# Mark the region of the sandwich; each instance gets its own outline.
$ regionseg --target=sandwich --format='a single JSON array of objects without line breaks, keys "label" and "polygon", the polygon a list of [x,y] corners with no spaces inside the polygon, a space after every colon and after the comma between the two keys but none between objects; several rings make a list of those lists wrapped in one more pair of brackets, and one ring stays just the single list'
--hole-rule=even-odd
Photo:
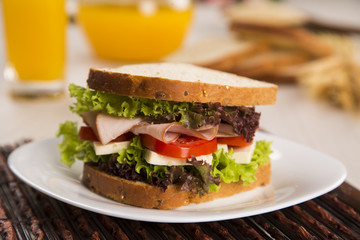
[{"label": "sandwich", "polygon": [[199,203],[227,196],[268,184],[271,176],[271,165],[270,161],[271,143],[264,140],[254,141],[254,136],[259,127],[260,113],[255,111],[255,105],[275,104],[276,98],[277,86],[273,84],[257,81],[231,74],[183,63],[150,63],[142,64],[125,65],[115,69],[90,69],[87,81],[88,87],[83,87],[72,84],[69,87],[70,95],[76,99],[70,110],[81,117],[81,123],[68,121],[60,125],[57,135],[62,139],[59,145],[61,161],[70,166],[77,160],[84,161],[82,183],[96,193],[122,203],[145,208],[171,209],[194,203]]}]

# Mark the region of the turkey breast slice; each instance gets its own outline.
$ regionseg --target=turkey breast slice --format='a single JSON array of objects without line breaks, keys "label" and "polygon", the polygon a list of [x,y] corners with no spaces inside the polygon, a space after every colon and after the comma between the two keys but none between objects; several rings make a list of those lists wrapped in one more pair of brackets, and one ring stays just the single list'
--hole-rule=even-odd
[{"label": "turkey breast slice", "polygon": [[181,135],[186,135],[196,137],[207,140],[213,139],[216,135],[218,131],[218,126],[207,125],[197,129],[188,129],[178,122],[157,124],[148,123],[140,118],[135,118],[131,119],[127,118],[112,116],[111,115],[98,112],[84,112],[82,116],[85,123],[90,126],[99,139],[102,144],[110,143],[110,141],[123,134],[130,131],[136,135],[143,134],[148,134],[161,141],[168,143],[175,141]]},{"label": "turkey breast slice", "polygon": [[218,126],[207,126],[197,129],[189,129],[185,127],[178,122],[172,122],[174,123],[152,124],[140,124],[134,127],[131,131],[136,135],[142,134],[146,134],[150,135],[155,138],[166,143],[174,142],[180,135],[186,135],[196,137],[203,139],[210,140],[214,138],[217,134]]},{"label": "turkey breast slice", "polygon": [[140,118],[132,118],[132,119],[120,117],[112,116],[111,115],[97,112],[84,112],[82,115],[84,122],[89,126],[90,126],[102,144],[106,144],[117,137],[125,133],[130,131],[133,127],[144,121]]}]

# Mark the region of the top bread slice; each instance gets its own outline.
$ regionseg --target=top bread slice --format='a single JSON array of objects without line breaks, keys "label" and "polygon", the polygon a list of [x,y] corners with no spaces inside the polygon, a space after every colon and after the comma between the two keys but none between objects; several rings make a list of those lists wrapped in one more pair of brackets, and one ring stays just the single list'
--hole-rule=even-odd
[{"label": "top bread slice", "polygon": [[183,63],[150,63],[146,64],[141,64],[125,65],[115,69],[90,69],[89,76],[87,81],[89,88],[105,92],[122,95],[129,96],[174,101],[207,103],[208,102],[219,102],[225,106],[246,106],[274,104],[276,100],[277,86],[273,84],[254,80],[232,74]]}]

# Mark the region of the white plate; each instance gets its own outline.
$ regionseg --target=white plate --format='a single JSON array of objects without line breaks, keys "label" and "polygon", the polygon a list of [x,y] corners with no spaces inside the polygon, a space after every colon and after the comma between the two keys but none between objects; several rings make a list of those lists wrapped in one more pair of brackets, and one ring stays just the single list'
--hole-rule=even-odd
[{"label": "white plate", "polygon": [[145,209],[121,204],[93,193],[81,184],[82,163],[78,161],[70,169],[60,162],[57,144],[59,140],[54,138],[27,144],[15,150],[9,157],[9,165],[12,171],[21,179],[36,189],[50,196],[62,201],[84,209],[103,214],[127,219],[157,222],[198,222],[224,220],[260,214],[288,207],[311,199],[326,193],[340,185],[346,177],[346,170],[343,164],[332,157],[298,144],[271,135],[258,132],[256,138],[273,141],[273,147],[275,151],[272,155],[272,172],[271,184],[265,187],[261,187],[248,192],[240,193],[230,197],[199,204],[193,204],[172,210]]}]

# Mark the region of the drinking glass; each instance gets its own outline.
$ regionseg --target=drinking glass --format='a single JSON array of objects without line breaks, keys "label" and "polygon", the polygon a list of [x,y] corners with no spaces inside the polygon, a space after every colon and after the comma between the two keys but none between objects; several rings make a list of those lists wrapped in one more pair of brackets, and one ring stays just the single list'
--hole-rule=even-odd
[{"label": "drinking glass", "polygon": [[3,18],[5,33],[6,51],[7,55],[6,64],[4,71],[4,77],[10,84],[11,89],[16,95],[31,96],[37,96],[58,94],[64,90],[65,82],[64,78],[65,58],[65,30],[67,19],[65,11],[65,0],[3,0]]},{"label": "drinking glass", "polygon": [[78,18],[81,25],[91,45],[99,57],[109,60],[130,62],[158,60],[180,47],[191,22],[194,3],[190,0],[80,0]]}]

